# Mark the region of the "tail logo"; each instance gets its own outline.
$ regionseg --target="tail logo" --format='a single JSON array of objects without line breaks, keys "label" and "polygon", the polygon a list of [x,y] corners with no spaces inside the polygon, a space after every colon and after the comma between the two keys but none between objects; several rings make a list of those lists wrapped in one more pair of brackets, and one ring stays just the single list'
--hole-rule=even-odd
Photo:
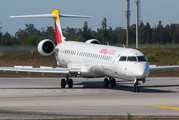
[{"label": "tail logo", "polygon": [[55,24],[56,34],[57,44],[64,42],[63,41],[62,37],[63,37],[62,31],[60,23],[60,15],[58,10],[55,10],[51,13],[57,16],[53,18],[55,20]]}]

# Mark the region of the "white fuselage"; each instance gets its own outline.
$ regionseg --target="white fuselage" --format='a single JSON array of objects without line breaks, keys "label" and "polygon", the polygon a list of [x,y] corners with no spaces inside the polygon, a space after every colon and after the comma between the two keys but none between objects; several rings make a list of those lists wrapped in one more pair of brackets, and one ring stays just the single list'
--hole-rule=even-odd
[{"label": "white fuselage", "polygon": [[[84,43],[78,42],[69,41],[58,44],[56,47],[56,52],[55,50],[57,61],[61,66],[69,68],[80,68],[81,70],[81,75],[84,77],[100,77],[105,76],[119,78],[130,80],[133,80],[137,78],[139,79],[143,79],[147,77],[149,73],[149,65],[147,61],[140,61],[139,63],[139,59],[138,56],[145,56],[139,51],[134,49],[109,46],[97,44]],[[131,55],[134,58],[136,58],[136,61],[130,61],[128,60]],[[127,57],[125,61],[118,60],[123,56]]]}]

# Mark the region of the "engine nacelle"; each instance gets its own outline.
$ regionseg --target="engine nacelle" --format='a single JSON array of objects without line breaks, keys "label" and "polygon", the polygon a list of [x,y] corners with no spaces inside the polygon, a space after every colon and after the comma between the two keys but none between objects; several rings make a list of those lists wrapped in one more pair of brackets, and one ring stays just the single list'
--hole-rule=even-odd
[{"label": "engine nacelle", "polygon": [[49,39],[45,39],[41,41],[40,41],[37,48],[39,53],[42,55],[46,56],[50,55],[54,52],[55,48],[55,45],[53,41]]},{"label": "engine nacelle", "polygon": [[101,44],[101,42],[99,40],[95,39],[92,39],[88,40],[84,43],[96,44]]}]

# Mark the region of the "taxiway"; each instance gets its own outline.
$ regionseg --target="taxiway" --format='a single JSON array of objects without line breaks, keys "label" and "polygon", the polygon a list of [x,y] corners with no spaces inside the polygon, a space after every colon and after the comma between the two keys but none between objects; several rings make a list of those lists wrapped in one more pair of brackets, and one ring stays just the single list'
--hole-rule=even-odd
[{"label": "taxiway", "polygon": [[134,117],[179,117],[179,78],[147,78],[145,84],[140,85],[140,93],[133,93],[133,81],[124,81],[120,79],[115,79],[117,80],[117,84],[116,88],[103,88],[103,78],[84,79],[86,78],[74,78],[74,85],[72,89],[67,88],[63,89],[60,88],[60,78],[0,78],[0,119],[26,119],[57,118],[90,118],[123,117],[127,117],[128,114],[130,114]]}]

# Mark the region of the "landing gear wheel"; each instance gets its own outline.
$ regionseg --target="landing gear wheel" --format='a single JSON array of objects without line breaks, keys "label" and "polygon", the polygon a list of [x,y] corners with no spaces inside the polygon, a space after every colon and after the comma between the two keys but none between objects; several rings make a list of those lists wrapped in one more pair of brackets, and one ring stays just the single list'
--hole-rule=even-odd
[{"label": "landing gear wheel", "polygon": [[65,88],[66,84],[66,83],[65,79],[62,79],[61,82],[61,88]]},{"label": "landing gear wheel", "polygon": [[135,82],[133,89],[134,94],[137,90],[136,84]]},{"label": "landing gear wheel", "polygon": [[68,81],[68,87],[71,88],[73,87],[73,81],[74,80],[70,79]]},{"label": "landing gear wheel", "polygon": [[137,87],[137,92],[140,92],[140,87]]},{"label": "landing gear wheel", "polygon": [[140,92],[140,86],[139,88],[137,83],[134,84],[133,92],[135,93],[136,92]]},{"label": "landing gear wheel", "polygon": [[109,84],[109,80],[106,78],[105,78],[103,83],[105,88],[107,88]]},{"label": "landing gear wheel", "polygon": [[111,87],[115,87],[116,85],[116,81],[113,77],[110,82],[111,86]]}]

